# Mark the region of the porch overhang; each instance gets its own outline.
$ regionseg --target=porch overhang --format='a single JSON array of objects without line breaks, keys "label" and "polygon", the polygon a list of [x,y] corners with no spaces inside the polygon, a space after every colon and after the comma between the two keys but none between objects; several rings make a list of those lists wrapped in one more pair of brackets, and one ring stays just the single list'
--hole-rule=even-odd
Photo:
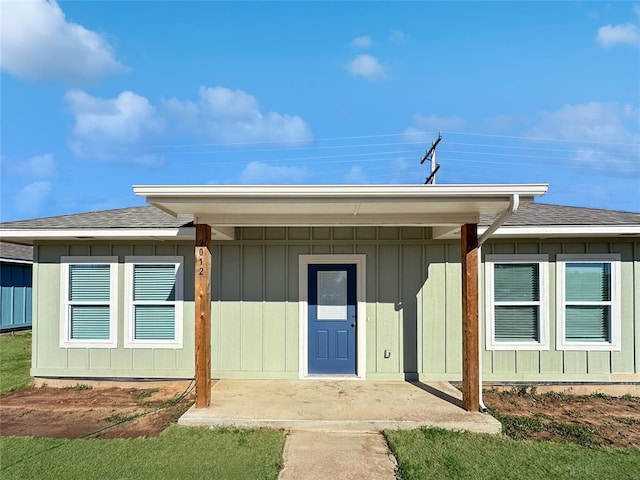
[{"label": "porch overhang", "polygon": [[507,209],[514,194],[519,196],[521,204],[532,202],[534,198],[545,193],[548,186],[544,184],[523,184],[509,185],[482,184],[476,185],[291,185],[284,186],[264,185],[253,186],[207,185],[133,186],[136,195],[145,197],[147,202],[172,215],[185,214],[193,215],[194,223],[208,224],[214,227],[255,226],[428,226],[455,228],[467,223],[477,223],[481,214],[498,214]]},{"label": "porch overhang", "polygon": [[483,239],[488,238],[520,204],[526,204],[547,191],[547,184],[505,185],[355,185],[230,186],[204,185],[182,186],[134,186],[135,194],[146,198],[147,202],[172,215],[191,214],[196,225],[195,305],[196,381],[196,408],[203,408],[210,405],[211,313],[210,295],[211,235],[213,229],[220,231],[238,226],[355,226],[362,225],[385,226],[431,226],[441,234],[447,230],[461,228],[462,282],[463,373],[463,405],[466,410],[475,411],[479,410],[480,373],[479,368],[478,279],[479,244],[477,233],[477,224],[481,214],[500,214],[499,218],[489,228]]}]

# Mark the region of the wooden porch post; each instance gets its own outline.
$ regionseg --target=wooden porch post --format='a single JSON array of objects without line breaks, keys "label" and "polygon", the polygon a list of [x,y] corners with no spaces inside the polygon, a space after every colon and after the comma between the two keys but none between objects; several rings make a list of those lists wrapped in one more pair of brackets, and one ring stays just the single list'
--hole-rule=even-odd
[{"label": "wooden porch post", "polygon": [[195,374],[196,408],[205,408],[210,405],[211,395],[211,252],[210,248],[211,238],[211,227],[206,224],[196,224],[195,264]]},{"label": "wooden porch post", "polygon": [[465,410],[475,412],[479,411],[479,393],[480,389],[479,362],[478,309],[478,247],[477,224],[464,224],[461,229],[462,277],[462,319],[463,377],[462,382],[463,404]]}]

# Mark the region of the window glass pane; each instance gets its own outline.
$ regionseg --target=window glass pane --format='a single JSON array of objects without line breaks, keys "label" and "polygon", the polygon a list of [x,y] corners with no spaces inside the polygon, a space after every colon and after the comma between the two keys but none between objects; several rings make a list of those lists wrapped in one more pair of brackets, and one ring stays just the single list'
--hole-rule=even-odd
[{"label": "window glass pane", "polygon": [[573,341],[599,341],[606,342],[610,341],[609,328],[610,306],[566,306],[565,331],[566,340]]},{"label": "window glass pane", "polygon": [[139,265],[134,265],[133,281],[134,285],[134,301],[175,301],[175,287],[176,269],[174,264],[141,264]]},{"label": "window glass pane", "polygon": [[69,265],[69,300],[74,301],[110,301],[110,265],[79,264]]},{"label": "window glass pane", "polygon": [[175,340],[175,307],[172,305],[134,305],[135,313],[135,339],[140,340]]},{"label": "window glass pane", "polygon": [[347,273],[344,269],[337,271],[317,271],[317,320],[347,320]]},{"label": "window glass pane", "polygon": [[495,306],[495,340],[499,342],[522,341],[539,341],[538,335],[539,309],[537,306]]},{"label": "window glass pane", "polygon": [[71,321],[70,330],[71,328],[70,339],[108,340],[110,331],[110,307],[107,305],[71,305],[70,310]]},{"label": "window glass pane", "polygon": [[611,298],[610,292],[611,278],[611,263],[566,263],[566,301],[609,301]]},{"label": "window glass pane", "polygon": [[494,287],[495,301],[499,302],[504,301],[539,301],[539,266],[536,262],[531,264],[494,264]]}]

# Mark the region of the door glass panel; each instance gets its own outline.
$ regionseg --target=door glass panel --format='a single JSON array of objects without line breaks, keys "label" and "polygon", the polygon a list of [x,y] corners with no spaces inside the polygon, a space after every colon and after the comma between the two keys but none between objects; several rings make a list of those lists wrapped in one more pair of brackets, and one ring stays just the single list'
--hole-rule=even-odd
[{"label": "door glass panel", "polygon": [[347,273],[344,269],[337,271],[317,271],[317,320],[347,320]]}]

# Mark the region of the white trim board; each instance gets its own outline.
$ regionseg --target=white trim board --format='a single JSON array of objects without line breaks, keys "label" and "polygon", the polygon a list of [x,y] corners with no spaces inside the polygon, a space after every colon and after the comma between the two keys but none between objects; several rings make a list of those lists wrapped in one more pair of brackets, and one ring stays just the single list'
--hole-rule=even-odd
[{"label": "white trim board", "polygon": [[302,255],[298,256],[299,264],[299,379],[345,379],[344,375],[333,376],[329,375],[310,376],[308,370],[308,266],[314,264],[356,264],[356,289],[357,315],[356,332],[357,336],[356,343],[357,348],[356,361],[356,379],[366,379],[366,326],[368,319],[366,313],[366,255],[362,254],[346,255],[331,255]]}]

